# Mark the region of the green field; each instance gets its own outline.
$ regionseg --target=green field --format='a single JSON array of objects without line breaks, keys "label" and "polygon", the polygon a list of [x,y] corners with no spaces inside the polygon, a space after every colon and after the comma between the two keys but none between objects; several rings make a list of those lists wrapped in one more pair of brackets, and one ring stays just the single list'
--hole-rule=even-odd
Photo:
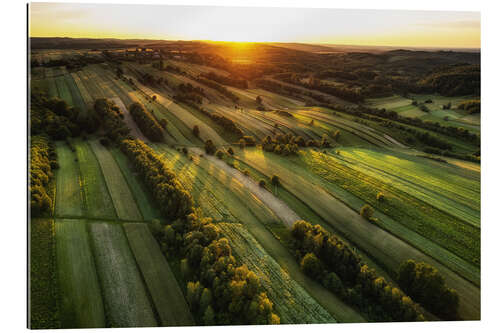
[{"label": "green field", "polygon": [[98,160],[116,211],[118,218],[122,220],[128,220],[137,221],[142,220],[141,213],[137,205],[133,195],[120,169],[108,149],[96,141],[91,141],[90,145]]},{"label": "green field", "polygon": [[110,327],[149,327],[157,325],[155,317],[147,291],[142,281],[141,275],[138,269],[121,226],[117,224],[107,223],[91,223],[89,226],[91,242],[95,259],[98,275],[103,295],[106,318]]},{"label": "green field", "polygon": [[59,168],[56,173],[56,194],[55,215],[61,217],[66,216],[79,217],[83,216],[85,210],[82,190],[80,186],[80,177],[79,166],[77,162],[75,162],[76,156],[64,142],[56,142],[56,150],[58,157]]},{"label": "green field", "polygon": [[88,238],[85,220],[68,220],[57,219],[55,232],[57,245],[57,262],[59,281],[61,292],[61,320],[63,328],[96,328],[105,326],[105,319],[103,303],[101,297],[101,289],[97,277],[93,257]]},{"label": "green field", "polygon": [[29,295],[30,306],[29,311],[29,326],[33,329],[51,329],[60,328],[60,313],[58,301],[59,289],[59,285],[56,270],[57,265],[56,261],[54,231],[54,223],[53,219],[33,219],[29,223],[30,227],[29,278],[30,276]]},{"label": "green field", "polygon": [[75,140],[74,145],[75,147],[81,174],[81,185],[84,189],[85,201],[87,208],[87,216],[97,218],[116,219],[116,212],[111,197],[98,161],[95,156],[88,143],[80,140]]},{"label": "green field", "polygon": [[124,227],[130,246],[143,277],[161,321],[161,326],[185,326],[194,324],[189,308],[174,275],[161,251],[159,246],[149,230],[148,226],[142,223],[126,223]]}]

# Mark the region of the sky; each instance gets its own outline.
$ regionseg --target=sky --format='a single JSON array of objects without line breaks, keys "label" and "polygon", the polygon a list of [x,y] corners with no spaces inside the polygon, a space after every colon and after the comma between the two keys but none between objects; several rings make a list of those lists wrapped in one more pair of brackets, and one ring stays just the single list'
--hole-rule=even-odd
[{"label": "sky", "polygon": [[143,5],[87,4],[53,3],[30,3],[30,37],[115,38],[128,39],[199,40],[254,42],[290,42],[390,46],[428,47],[480,48],[480,12],[362,10],[241,7],[175,6]]}]

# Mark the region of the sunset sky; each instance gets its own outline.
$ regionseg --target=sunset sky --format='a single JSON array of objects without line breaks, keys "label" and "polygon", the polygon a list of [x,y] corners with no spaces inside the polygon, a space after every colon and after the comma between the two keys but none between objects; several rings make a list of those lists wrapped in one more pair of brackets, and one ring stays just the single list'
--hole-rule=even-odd
[{"label": "sunset sky", "polygon": [[273,8],[215,7],[166,6],[150,5],[126,5],[47,3],[30,3],[30,36],[37,37],[137,38],[175,40],[203,40],[226,41],[326,43],[337,44],[430,47],[480,47],[480,12],[397,11],[371,10]]}]

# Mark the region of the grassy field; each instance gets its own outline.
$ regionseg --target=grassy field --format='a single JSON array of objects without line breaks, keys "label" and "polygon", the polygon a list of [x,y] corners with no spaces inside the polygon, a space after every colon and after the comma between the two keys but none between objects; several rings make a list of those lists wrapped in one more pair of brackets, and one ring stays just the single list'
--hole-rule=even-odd
[{"label": "grassy field", "polygon": [[29,299],[30,303],[29,312],[29,326],[33,329],[49,329],[60,328],[60,314],[58,301],[59,287],[56,271],[57,264],[55,252],[54,223],[53,219],[32,219],[29,224],[30,228],[29,238],[30,242],[29,273]]},{"label": "grassy field", "polygon": [[122,220],[128,220],[137,221],[142,220],[142,216],[131,191],[119,167],[108,149],[96,141],[91,141],[90,145],[97,158],[99,163],[116,211],[118,218]]},{"label": "grassy field", "polygon": [[158,208],[154,205],[153,200],[145,187],[131,167],[125,155],[117,148],[111,148],[110,151],[119,167],[136,201],[144,220],[149,221],[160,218],[160,213]]},{"label": "grassy field", "polygon": [[335,319],[308,294],[298,283],[291,279],[288,273],[282,269],[276,261],[266,253],[266,252],[255,239],[242,225],[238,224],[221,223],[217,225],[221,228],[223,234],[229,241],[233,250],[233,254],[244,264],[248,266],[248,268],[256,273],[279,314],[282,324],[314,323],[336,323]]},{"label": "grassy field", "polygon": [[255,149],[247,149],[242,153],[238,153],[238,157],[261,172],[269,176],[275,174],[279,175],[282,184],[293,194],[298,197],[329,224],[337,232],[349,239],[356,247],[360,247],[364,252],[369,254],[390,271],[396,270],[401,262],[408,259],[422,260],[432,264],[440,270],[449,285],[456,289],[465,301],[461,305],[460,311],[464,318],[477,318],[479,314],[479,293],[478,288],[468,281],[461,277],[430,257],[391,234],[360,217],[358,213],[323,189],[317,177],[306,172],[299,173],[295,170],[289,169],[290,163],[283,159],[272,154],[264,154],[260,151]]},{"label": "grassy field", "polygon": [[56,150],[58,157],[59,168],[56,172],[56,197],[55,212],[56,216],[79,217],[83,216],[85,209],[82,190],[80,186],[80,177],[79,166],[77,162],[75,162],[76,154],[72,152],[66,143],[62,142],[56,142]]},{"label": "grassy field", "polygon": [[98,275],[103,295],[107,321],[110,327],[145,327],[156,326],[157,324],[147,291],[142,281],[141,275],[137,267],[122,228],[119,224],[105,223],[91,223],[89,226],[92,245],[96,263]]},{"label": "grassy field", "polygon": [[161,325],[166,326],[178,326],[195,325],[188,306],[174,275],[160,249],[157,242],[153,237],[147,225],[143,223],[126,223],[124,228],[130,244],[131,249],[134,255],[152,299],[161,321]]},{"label": "grassy field", "polygon": [[58,219],[56,221],[57,263],[59,280],[61,292],[61,320],[63,328],[96,328],[105,326],[105,319],[103,303],[101,297],[101,289],[98,281],[93,258],[88,239],[86,224],[85,220],[66,220]]},{"label": "grassy field", "polygon": [[103,175],[102,171],[96,158],[88,143],[80,140],[75,140],[74,145],[75,147],[81,174],[81,185],[84,190],[85,200],[87,209],[86,216],[97,218],[116,219],[116,212]]}]

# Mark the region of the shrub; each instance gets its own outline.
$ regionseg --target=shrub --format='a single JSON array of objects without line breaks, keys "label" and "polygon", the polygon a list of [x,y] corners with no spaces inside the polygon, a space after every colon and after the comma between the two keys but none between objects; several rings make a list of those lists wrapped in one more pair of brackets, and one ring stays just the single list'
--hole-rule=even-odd
[{"label": "shrub", "polygon": [[259,181],[259,186],[261,187],[265,187],[266,183],[266,181],[262,179]]},{"label": "shrub", "polygon": [[364,218],[368,220],[370,220],[371,219],[374,212],[373,208],[370,205],[366,204],[361,208],[360,213],[360,215]]},{"label": "shrub", "polygon": [[276,186],[278,186],[280,183],[279,177],[277,175],[273,175],[271,179],[271,183]]},{"label": "shrub", "polygon": [[193,130],[193,134],[195,137],[199,137],[200,131],[198,125],[194,125]]},{"label": "shrub", "polygon": [[248,170],[244,170],[243,173],[244,175],[248,177],[249,175],[250,177],[250,172]]},{"label": "shrub", "polygon": [[186,147],[184,147],[183,146],[182,151],[186,156],[188,153],[188,151]]},{"label": "shrub", "polygon": [[383,201],[385,199],[385,195],[381,192],[378,192],[377,195],[377,197],[376,197],[378,201]]},{"label": "shrub", "polygon": [[217,150],[216,154],[217,158],[222,159],[224,156],[224,152],[221,150]]},{"label": "shrub", "polygon": [[227,153],[231,155],[234,155],[234,149],[233,151],[232,147],[230,147],[227,149]]},{"label": "shrub", "polygon": [[109,146],[110,143],[108,138],[102,138],[98,141],[102,144],[101,145],[108,147],[106,146]]},{"label": "shrub", "polygon": [[205,151],[208,155],[212,155],[216,152],[216,148],[213,142],[209,139],[205,141]]}]

